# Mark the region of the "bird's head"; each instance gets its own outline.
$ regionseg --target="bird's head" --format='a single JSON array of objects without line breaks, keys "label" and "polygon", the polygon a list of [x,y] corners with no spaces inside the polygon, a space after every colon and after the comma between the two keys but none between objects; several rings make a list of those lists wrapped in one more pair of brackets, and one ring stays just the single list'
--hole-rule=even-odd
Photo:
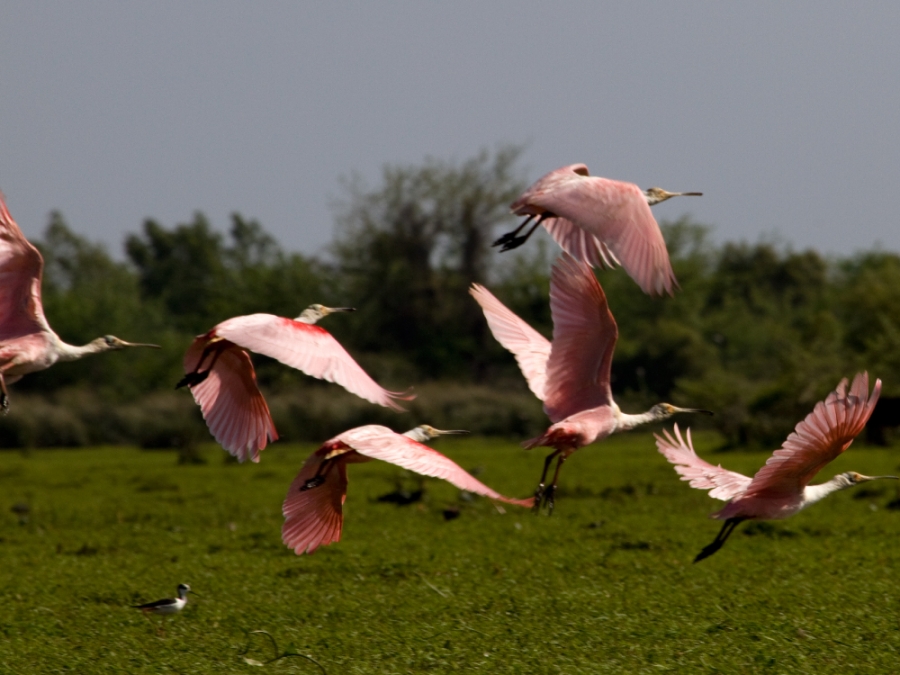
[{"label": "bird's head", "polygon": [[98,351],[109,351],[120,350],[129,347],[145,347],[157,349],[162,348],[158,345],[145,343],[130,343],[112,335],[107,335],[96,339],[91,343],[96,346]]},{"label": "bird's head", "polygon": [[403,434],[420,443],[425,443],[433,439],[443,435],[456,435],[467,434],[470,432],[463,430],[443,430],[437,429],[429,425],[421,425]]},{"label": "bird's head", "polygon": [[708,410],[703,409],[683,408],[677,407],[667,403],[659,403],[651,408],[650,412],[655,419],[660,420],[665,420],[678,413],[697,413],[712,416],[714,413]]},{"label": "bird's head", "polygon": [[314,303],[306,308],[295,320],[309,324],[314,324],[321,319],[330,314],[341,312],[353,312],[356,308],[344,307],[331,308],[320,304]]},{"label": "bird's head", "polygon": [[892,476],[888,475],[884,476],[876,476],[872,477],[863,475],[857,472],[849,471],[838,475],[838,477],[843,479],[846,483],[846,487],[851,487],[864,482],[881,479],[892,479],[897,480],[898,476]]},{"label": "bird's head", "polygon": [[702,196],[703,193],[699,192],[669,192],[657,187],[652,187],[645,190],[644,194],[647,200],[648,205],[652,206],[673,197],[680,196]]}]

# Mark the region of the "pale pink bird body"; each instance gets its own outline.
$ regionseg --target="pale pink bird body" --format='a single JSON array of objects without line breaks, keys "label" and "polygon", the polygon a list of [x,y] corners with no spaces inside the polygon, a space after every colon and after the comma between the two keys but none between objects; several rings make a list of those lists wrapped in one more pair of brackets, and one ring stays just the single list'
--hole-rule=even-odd
[{"label": "pale pink bird body", "polygon": [[308,375],[341,385],[350,392],[373,403],[402,411],[396,400],[410,400],[412,396],[383,389],[363,370],[332,335],[314,323],[330,313],[353,311],[349,308],[328,308],[314,303],[295,319],[261,314],[234,317],[222,322],[205,334],[195,338],[184,357],[185,376],[176,387],[188,385],[212,434],[222,447],[241,461],[259,461],[259,452],[278,437],[267,403],[258,387],[255,372],[247,350],[271,357]]},{"label": "pale pink bird body", "polygon": [[[589,266],[564,253],[554,264],[551,277],[550,302],[554,327],[552,344],[506,307],[484,287],[474,284],[470,292],[483,309],[491,331],[500,344],[513,353],[532,391],[544,404],[544,411],[553,423],[544,434],[523,444],[527,448],[546,446],[556,449],[546,459],[541,480],[535,495],[535,509],[539,509],[543,500],[552,512],[557,480],[562,464],[577,449],[639,425],[666,419],[676,413],[710,413],[704,410],[678,408],[667,403],[657,404],[645,413],[634,415],[623,413],[613,399],[610,384],[612,358],[618,335],[617,326],[601,287]],[[544,482],[553,457],[559,458],[551,486],[545,490]]]},{"label": "pale pink bird body", "polygon": [[710,491],[710,496],[729,503],[711,517],[726,521],[715,540],[696,557],[695,563],[715,553],[724,543],[737,525],[747,519],[766,520],[787,518],[834,492],[871,480],[896,477],[890,476],[867,477],[852,471],[840,474],[823,484],[809,485],[814,476],[849,447],[868,421],[880,395],[881,381],[877,379],[870,395],[867,373],[856,375],[848,393],[846,378],[799,423],[780,449],[775,451],[753,478],[709,464],[697,456],[693,448],[689,429],[686,443],[676,424],[674,437],[667,432],[662,436],[656,435],[658,449],[674,466],[679,475],[693,487]]},{"label": "pale pink bird body", "polygon": [[427,425],[420,426],[403,434],[398,434],[383,426],[367,425],[348,430],[326,442],[306,460],[300,472],[291,485],[283,505],[284,523],[282,533],[283,542],[297,554],[312,553],[317,547],[340,541],[343,522],[343,504],[346,498],[348,464],[365,462],[377,459],[391,463],[422,475],[445,480],[462,490],[514,505],[532,507],[533,499],[514,499],[503,496],[482,483],[447,457],[422,444],[440,435],[466,433],[459,431],[441,431]]},{"label": "pale pink bird body", "polygon": [[[596,267],[612,267],[620,264],[645,292],[651,295],[673,294],[677,284],[661,231],[649,207],[674,196],[700,196],[697,192],[670,193],[659,188],[644,190],[633,184],[589,175],[585,164],[574,164],[550,172],[538,180],[510,206],[514,214],[528,217],[516,230],[503,236],[494,243],[505,251],[521,246],[541,223],[562,248],[577,260]],[[537,221],[525,235],[515,236],[534,217]]]},{"label": "pale pink bird body", "polygon": [[160,348],[156,345],[129,343],[114,336],[100,337],[83,346],[70,345],[61,340],[49,325],[43,312],[41,294],[43,259],[40,253],[26,238],[8,211],[3,195],[0,193],[0,406],[5,412],[9,406],[7,386],[19,380],[22,376],[48,368],[58,361],[73,361],[88,355],[130,347],[145,347]]}]

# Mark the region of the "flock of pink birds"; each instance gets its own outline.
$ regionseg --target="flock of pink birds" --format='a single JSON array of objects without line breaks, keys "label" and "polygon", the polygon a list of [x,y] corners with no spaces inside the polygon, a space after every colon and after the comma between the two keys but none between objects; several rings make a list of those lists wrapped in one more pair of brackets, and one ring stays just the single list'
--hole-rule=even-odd
[{"label": "flock of pink birds", "polygon": [[[681,414],[713,414],[705,410],[660,403],[640,415],[623,413],[613,399],[609,376],[619,329],[591,267],[620,265],[648,295],[673,295],[678,286],[661,232],[649,207],[674,196],[700,195],[692,192],[673,193],[589,175],[586,165],[575,164],[552,171],[535,182],[510,208],[526,221],[494,243],[505,251],[522,245],[541,224],[565,251],[552,266],[550,300],[554,336],[550,342],[501,303],[489,290],[475,283],[469,292],[481,307],[495,339],[513,354],[531,390],[541,401],[551,424],[543,434],[522,444],[527,448],[552,447],[533,497],[518,500],[497,493],[425,443],[441,435],[459,433],[421,425],[401,435],[379,424],[353,428],[327,441],[305,461],[283,503],[283,542],[299,555],[341,540],[348,464],[379,459],[426,476],[444,479],[462,490],[510,504],[552,513],[560,470],[572,452],[610,435]],[[384,390],[363,370],[334,337],[316,323],[326,315],[353,310],[312,305],[293,320],[263,313],[226,319],[194,340],[184,356],[185,376],[177,386],[188,386],[215,440],[241,461],[260,461],[260,452],[279,437],[268,407],[258,387],[250,352],[266,355],[313,377],[336,383],[369,402],[399,410],[412,395]],[[811,411],[752,478],[712,465],[695,454],[689,428],[684,436],[677,426],[656,437],[657,447],[684,481],[728,503],[711,517],[725,521],[716,539],[697,555],[696,562],[718,551],[741,521],[786,518],[836,491],[878,478],[847,471],[818,486],[808,484],[822,468],[846,450],[864,427],[879,397],[882,382],[876,380],[870,392],[868,373],[860,373],[849,386],[846,379]],[[66,345],[51,329],[41,308],[42,257],[22,233],[0,197],[0,407],[9,410],[8,384],[59,362],[126,347],[157,347],[105,335],[83,346]],[[547,480],[554,458],[556,463],[552,478]]]}]

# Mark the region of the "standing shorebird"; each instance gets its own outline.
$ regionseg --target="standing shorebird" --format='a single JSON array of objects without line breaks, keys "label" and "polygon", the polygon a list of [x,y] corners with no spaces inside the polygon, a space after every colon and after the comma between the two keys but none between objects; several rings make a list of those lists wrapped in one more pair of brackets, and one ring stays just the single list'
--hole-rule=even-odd
[{"label": "standing shorebird", "polygon": [[267,403],[257,385],[255,372],[248,351],[266,355],[314,377],[339,384],[352,393],[373,403],[403,411],[395,400],[410,400],[413,396],[385,390],[370,377],[330,333],[314,324],[328,314],[355,311],[351,308],[330,308],[314,303],[293,319],[261,313],[227,319],[194,340],[184,356],[185,376],[175,387],[188,386],[212,434],[222,447],[239,460],[259,462],[259,452],[278,437]]},{"label": "standing shorebird", "polygon": [[161,617],[161,621],[159,630],[163,631],[163,622],[167,616],[173,615],[178,613],[187,605],[187,593],[193,593],[196,595],[187,584],[179,584],[177,588],[177,598],[167,598],[140,605],[132,606],[134,608],[140,609],[146,615],[154,614]]},{"label": "standing shorebird", "polygon": [[810,481],[828,464],[846,450],[865,426],[878,400],[882,381],[876,380],[873,390],[869,395],[867,373],[856,374],[848,393],[846,378],[799,423],[780,449],[775,451],[753,478],[709,464],[697,456],[693,448],[689,428],[686,443],[676,424],[674,437],[666,431],[664,436],[656,435],[658,449],[675,467],[676,472],[694,488],[708,490],[711,497],[727,501],[726,506],[710,517],[726,521],[716,538],[694,558],[695,563],[712,555],[720,549],[737,526],[745,520],[766,520],[787,518],[835,492],[872,480],[898,478],[894,476],[865,476],[855,472],[845,472],[822,484],[809,486]]},{"label": "standing shorebird", "polygon": [[[677,284],[661,231],[649,207],[676,196],[702,196],[699,192],[668,192],[656,187],[643,190],[634,184],[589,175],[585,164],[574,164],[550,172],[538,180],[511,205],[512,212],[527,218],[519,227],[495,241],[493,246],[501,246],[503,252],[523,245],[539,225],[543,225],[562,248],[576,259],[596,267],[613,267],[620,264],[645,292],[651,295],[673,294]],[[535,217],[537,221],[525,235],[516,236]]]},{"label": "standing shorebird", "polygon": [[58,361],[73,361],[88,355],[131,347],[147,347],[159,349],[158,345],[127,342],[111,335],[100,337],[83,346],[68,345],[52,330],[44,314],[41,299],[41,285],[44,262],[40,253],[26,238],[9,213],[2,194],[0,194],[0,408],[5,414],[9,408],[8,384],[12,384],[25,375],[48,368]]},{"label": "standing shorebird", "polygon": [[[552,514],[557,482],[561,467],[568,457],[579,448],[640,425],[664,420],[677,413],[699,413],[711,415],[711,411],[689,408],[679,408],[667,403],[657,404],[645,413],[634,415],[623,413],[613,399],[610,384],[612,358],[618,335],[617,326],[602,289],[590,267],[564,253],[554,264],[551,276],[550,303],[554,327],[552,344],[506,307],[484,287],[474,283],[470,293],[481,306],[494,337],[514,355],[533,393],[544,402],[544,411],[553,423],[544,434],[522,444],[527,448],[546,446],[555,450],[546,458],[540,482],[535,494],[535,512],[544,504]],[[554,477],[548,488],[544,484],[553,458],[558,458]]]}]

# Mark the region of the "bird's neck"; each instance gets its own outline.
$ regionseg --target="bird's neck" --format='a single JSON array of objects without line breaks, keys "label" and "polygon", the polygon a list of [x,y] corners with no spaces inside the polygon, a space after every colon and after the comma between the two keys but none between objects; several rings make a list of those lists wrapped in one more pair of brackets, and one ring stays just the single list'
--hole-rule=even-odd
[{"label": "bird's neck", "polygon": [[314,309],[306,308],[299,316],[295,318],[295,321],[310,325],[314,325],[326,315]]},{"label": "bird's neck", "polygon": [[821,500],[833,493],[854,486],[844,475],[840,474],[830,480],[824,483],[816,485],[809,485],[804,488],[803,496],[804,508]]},{"label": "bird's neck", "polygon": [[619,412],[618,417],[617,431],[625,431],[630,430],[642,425],[658,421],[660,419],[653,409],[634,415],[625,413]]},{"label": "bird's neck", "polygon": [[85,356],[102,352],[109,349],[102,337],[83,345],[80,346],[68,344],[60,340],[57,346],[57,350],[59,355],[59,361],[70,361],[77,360]]},{"label": "bird's neck", "polygon": [[417,427],[402,434],[402,435],[410,438],[417,442],[421,443],[425,443],[429,441],[430,437],[421,428]]}]

